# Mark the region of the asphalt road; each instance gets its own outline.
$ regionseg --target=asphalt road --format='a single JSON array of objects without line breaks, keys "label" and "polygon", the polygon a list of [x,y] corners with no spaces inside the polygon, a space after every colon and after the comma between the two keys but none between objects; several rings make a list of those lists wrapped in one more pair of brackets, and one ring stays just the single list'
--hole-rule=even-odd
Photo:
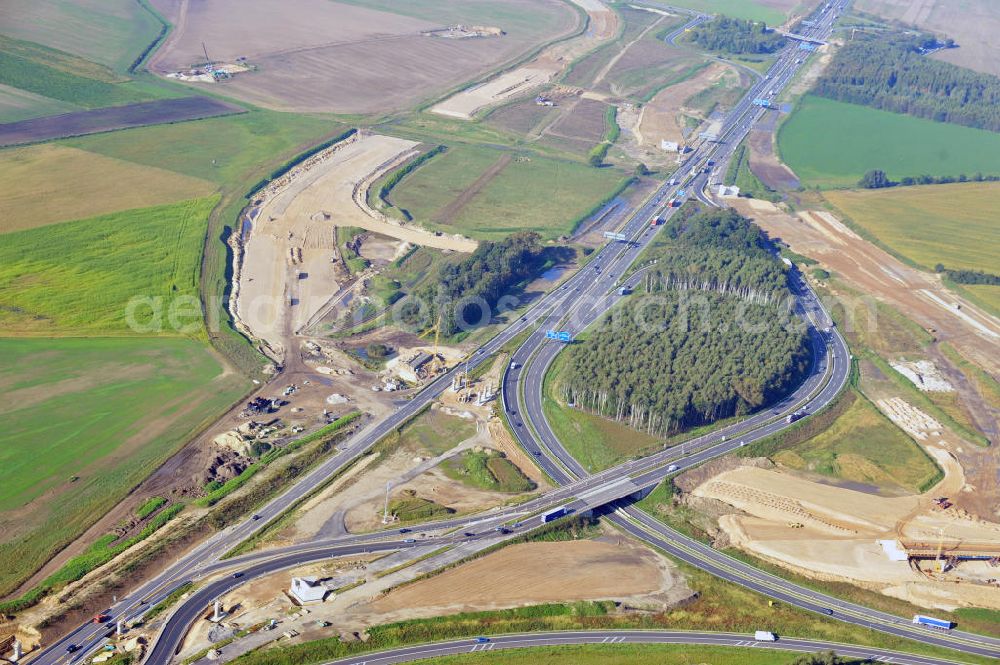
[{"label": "asphalt road", "polygon": [[390,665],[432,658],[482,652],[537,647],[554,647],[572,645],[613,645],[630,644],[661,645],[666,644],[700,646],[731,647],[805,653],[832,651],[844,657],[906,665],[954,665],[954,661],[913,655],[900,652],[835,643],[781,637],[775,642],[757,641],[749,634],[673,631],[608,631],[596,630],[525,633],[490,637],[488,642],[478,642],[474,639],[463,639],[437,642],[363,654],[329,662],[325,665]]},{"label": "asphalt road", "polygon": [[[146,661],[165,664],[190,624],[217,596],[260,575],[328,557],[454,541],[453,535],[419,537],[416,544],[405,543],[392,533],[372,534],[320,541],[220,562],[222,555],[253,534],[347,465],[387,434],[418,413],[449,386],[459,367],[435,380],[392,416],[371,424],[338,447],[338,452],[258,512],[262,519],[248,520],[223,530],[188,553],[160,575],[129,594],[109,610],[112,620],[136,618],[186,581],[238,565],[243,575],[239,578],[225,577],[203,588],[177,609]],[[702,191],[708,176],[700,171],[682,179],[682,186],[664,185],[629,221],[624,230],[636,239],[632,244],[610,243],[594,253],[591,263],[567,280],[562,287],[546,295],[524,315],[469,357],[469,369],[474,368],[519,334],[537,326],[540,330],[518,349],[515,359],[528,360],[535,349],[541,349],[529,368],[545,368],[545,353],[554,354],[555,344],[544,342],[544,330],[567,324],[585,326],[615,302],[614,288],[622,273],[653,236],[648,221],[681,186],[711,203]],[[585,497],[622,496],[625,489],[651,487],[668,475],[666,465],[673,460],[684,467],[732,450],[743,440],[748,442],[783,428],[782,416],[764,413],[712,435],[689,442],[679,451],[672,449],[581,479],[518,508],[422,527],[428,532],[475,523],[479,537],[494,535],[491,527],[566,501],[586,507]],[[723,143],[702,146],[688,157],[688,164],[703,164],[710,154],[719,162],[726,160],[761,111],[750,103],[754,97],[784,85],[795,71],[793,58],[784,57],[728,116]],[[836,333],[826,342],[818,332],[813,336],[818,359],[813,373],[792,399],[781,405],[782,413],[798,409],[801,401],[811,396],[814,406],[828,402],[847,370],[846,347]],[[44,664],[81,661],[83,655],[104,643],[109,626],[82,625],[38,655],[31,661]],[[539,453],[538,461],[553,478],[570,481],[572,476],[560,464],[572,469],[574,462],[552,436],[544,452],[534,443],[524,444]],[[645,539],[661,538],[660,546],[691,547],[699,543],[677,541],[677,535],[654,524],[655,537],[628,520],[643,520],[625,508],[627,517],[612,516],[626,528],[642,530]],[[735,576],[729,569],[731,561],[710,550],[691,557],[700,567],[742,579],[760,572],[750,567]],[[525,384],[527,391],[541,386],[542,369],[528,369]],[[774,577],[768,584],[785,583],[790,598],[800,597],[804,590]],[[536,408],[529,421],[543,434],[547,427]],[[514,413],[510,419],[517,433],[525,427]],[[969,648],[987,638],[968,636]],[[824,357],[820,349],[827,342],[834,352]],[[509,378],[517,384],[521,370],[511,370]],[[64,651],[71,643],[80,649],[71,655]],[[717,440],[725,432],[734,435],[729,441]],[[509,380],[505,380],[505,402],[512,404],[507,393]],[[534,520],[515,530],[538,524]],[[560,465],[544,455],[550,452]],[[988,654],[1000,654],[991,647]]]}]

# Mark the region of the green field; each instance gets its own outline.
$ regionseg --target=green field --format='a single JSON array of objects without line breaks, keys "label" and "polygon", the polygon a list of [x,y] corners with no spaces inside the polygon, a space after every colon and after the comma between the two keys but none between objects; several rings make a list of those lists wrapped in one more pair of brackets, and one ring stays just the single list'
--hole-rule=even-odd
[{"label": "green field", "polygon": [[0,390],[9,399],[0,421],[0,528],[0,595],[34,571],[59,547],[72,540],[188,439],[196,428],[208,422],[244,393],[249,384],[244,378],[224,371],[217,358],[199,341],[181,338],[112,338],[66,339],[38,338],[30,339],[0,339]]},{"label": "green field", "polygon": [[1000,133],[941,123],[806,95],[800,101],[792,115],[781,127],[778,134],[778,144],[782,160],[799,176],[804,185],[812,187],[852,187],[869,169],[882,169],[893,181],[908,176],[958,176],[963,173],[1000,174]]},{"label": "green field", "polygon": [[[487,146],[458,144],[419,167],[392,190],[388,198],[397,207],[405,210],[419,223],[429,228],[484,239],[499,239],[515,231],[536,230],[548,239],[570,233],[577,222],[618,187],[625,174],[614,168],[594,168],[578,162],[546,157],[533,152],[513,154]],[[475,183],[492,166],[500,171],[487,182]],[[463,193],[467,200],[463,206],[454,203]]]},{"label": "green field", "polygon": [[431,409],[424,412],[406,424],[399,433],[397,445],[408,450],[425,452],[434,455],[440,455],[477,433],[475,422],[447,414],[437,409]]},{"label": "green field", "polygon": [[543,407],[545,415],[553,431],[571,455],[590,472],[597,472],[615,465],[629,458],[650,453],[664,444],[662,440],[608,419],[569,407],[558,397],[558,384],[564,370],[566,354],[560,354],[553,363],[545,379],[543,390]]},{"label": "green field", "polygon": [[[199,334],[204,330],[198,297],[198,270],[207,217],[218,200],[214,197],[128,211],[6,234],[0,250],[0,333],[5,334],[187,334]],[[149,299],[150,306],[135,307],[134,298]],[[133,303],[133,319],[139,326],[130,325],[129,304]],[[153,316],[152,306],[161,305],[160,316]],[[174,322],[168,320],[172,311]]]},{"label": "green field", "polygon": [[558,647],[539,647],[432,658],[421,662],[430,665],[462,665],[469,663],[476,665],[534,665],[538,663],[549,665],[690,665],[694,663],[709,663],[713,665],[780,665],[794,662],[797,657],[795,653],[769,650],[765,653],[758,650],[720,647],[677,645],[567,645]]},{"label": "green field", "polygon": [[825,193],[825,197],[855,224],[867,231],[883,244],[909,261],[931,271],[939,262],[950,269],[964,269],[1000,273],[1000,226],[997,222],[997,212],[1000,208],[1000,183],[958,183],[947,185],[902,187],[880,190],[838,191]]},{"label": "green field", "polygon": [[78,106],[32,93],[9,86],[0,84],[0,123],[10,123],[48,115],[52,115],[80,110]]},{"label": "green field", "polygon": [[854,392],[852,402],[840,416],[823,432],[807,440],[780,451],[772,457],[784,466],[856,482],[891,488],[901,488],[914,492],[924,491],[940,478],[940,471],[929,457],[916,443],[884,416],[866,398]]},{"label": "green field", "polygon": [[[124,160],[174,171],[229,186],[235,186],[259,172],[262,177],[284,156],[318,142],[325,136],[342,132],[346,126],[328,118],[258,110],[246,114],[138,128],[64,140],[60,143]],[[254,183],[244,182],[246,190]]]},{"label": "green field", "polygon": [[173,203],[184,200],[211,195],[218,188],[212,182],[149,166],[145,166],[62,145],[41,144],[0,151],[0,170],[5,176],[0,182],[0,233],[17,231],[63,221],[78,220],[115,212]]},{"label": "green field", "polygon": [[522,471],[502,454],[489,450],[466,450],[460,454],[450,458],[442,464],[442,469],[448,477],[476,488],[493,491],[513,493],[529,491],[535,488],[534,483],[524,475]]},{"label": "green field", "polygon": [[0,84],[10,86],[51,99],[87,108],[118,105],[175,95],[170,88],[131,81],[102,66],[61,51],[30,42],[10,39],[0,35]]},{"label": "green field", "polygon": [[770,25],[776,25],[784,22],[785,14],[763,3],[750,0],[671,0],[669,4],[678,7],[688,8],[707,13],[719,14],[731,17],[747,19],[757,21],[763,21]]},{"label": "green field", "polygon": [[160,31],[160,23],[138,0],[5,0],[0,6],[0,22],[3,34],[18,39],[32,41],[55,49],[59,49],[119,71],[124,72]]}]

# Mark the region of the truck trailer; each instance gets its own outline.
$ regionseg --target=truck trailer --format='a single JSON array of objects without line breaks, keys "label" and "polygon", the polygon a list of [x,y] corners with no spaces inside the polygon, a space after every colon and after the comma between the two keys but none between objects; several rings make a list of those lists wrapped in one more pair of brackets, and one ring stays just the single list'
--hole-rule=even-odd
[{"label": "truck trailer", "polygon": [[542,523],[548,523],[556,520],[569,514],[569,511],[566,506],[562,506],[542,514],[541,519]]},{"label": "truck trailer", "polygon": [[954,628],[956,624],[953,622],[922,615],[914,615],[912,622],[914,624],[926,626],[939,629],[950,630]]}]

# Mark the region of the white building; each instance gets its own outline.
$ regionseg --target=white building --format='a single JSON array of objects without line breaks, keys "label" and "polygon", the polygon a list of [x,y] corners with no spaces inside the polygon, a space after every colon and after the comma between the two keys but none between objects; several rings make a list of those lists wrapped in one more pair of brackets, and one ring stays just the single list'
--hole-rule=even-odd
[{"label": "white building", "polygon": [[293,577],[291,581],[291,586],[289,590],[290,595],[300,603],[305,604],[323,602],[328,591],[327,587],[320,585],[316,577]]}]

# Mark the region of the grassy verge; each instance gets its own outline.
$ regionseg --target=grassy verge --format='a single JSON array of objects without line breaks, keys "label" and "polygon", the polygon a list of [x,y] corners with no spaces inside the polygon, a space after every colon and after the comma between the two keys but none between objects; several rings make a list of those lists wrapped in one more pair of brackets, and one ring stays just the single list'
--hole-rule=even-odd
[{"label": "grassy verge", "polygon": [[974,384],[981,395],[993,406],[1000,406],[1000,384],[993,377],[976,365],[964,358],[950,343],[942,342],[939,347],[943,354],[961,370]]},{"label": "grassy verge", "polygon": [[167,498],[156,496],[149,499],[138,508],[136,510],[136,516],[140,519],[144,519],[156,511],[168,502]]},{"label": "grassy verge", "polygon": [[97,541],[85,552],[72,558],[58,570],[35,587],[19,597],[0,604],[0,613],[11,613],[21,611],[35,604],[44,597],[61,589],[70,583],[80,579],[90,572],[110,561],[119,554],[149,537],[185,508],[183,504],[176,504],[159,513],[135,536],[119,541],[114,534],[108,534]]},{"label": "grassy verge", "polygon": [[990,442],[985,436],[953,418],[950,414],[915,387],[911,381],[897,371],[881,357],[867,349],[864,355],[876,365],[882,373],[906,395],[908,401],[922,410],[931,415],[941,423],[972,443],[982,446],[989,446]]},{"label": "grassy verge", "polygon": [[143,617],[143,623],[149,623],[171,607],[186,594],[194,590],[195,586],[193,582],[185,582],[171,593],[165,598],[150,609]]},{"label": "grassy verge", "polygon": [[444,656],[421,661],[427,665],[460,665],[473,664],[534,665],[538,663],[549,665],[688,665],[693,662],[719,665],[801,665],[797,653],[768,649],[766,653],[743,648],[707,646],[650,644],[646,645],[630,644],[616,645],[595,644],[591,645],[565,645],[546,647],[520,648],[513,651],[505,651],[501,654],[485,653],[472,653],[459,656]]}]

